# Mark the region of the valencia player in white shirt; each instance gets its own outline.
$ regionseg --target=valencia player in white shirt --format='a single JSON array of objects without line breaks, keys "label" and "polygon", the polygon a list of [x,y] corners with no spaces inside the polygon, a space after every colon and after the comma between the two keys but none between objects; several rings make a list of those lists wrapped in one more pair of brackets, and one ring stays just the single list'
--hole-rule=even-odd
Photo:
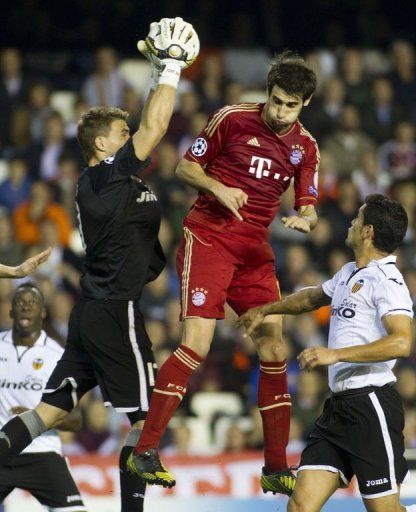
[{"label": "valencia player in white shirt", "polygon": [[[42,330],[42,323],[46,313],[42,294],[35,284],[29,282],[18,286],[14,294],[10,314],[13,321],[12,329],[0,334],[0,425],[4,425],[13,417],[31,409],[37,405],[50,376],[64,349]],[[58,432],[54,429],[46,431],[27,446],[22,453],[0,468],[0,501],[2,501],[16,488],[28,490],[38,501],[52,512],[81,512],[86,510],[78,489],[70,473],[64,457]],[[77,431],[81,426],[81,413],[77,407],[56,428],[60,430]]]},{"label": "valencia player in white shirt", "polygon": [[352,476],[356,476],[367,512],[416,512],[416,505],[402,507],[399,497],[400,487],[407,474],[407,464],[404,455],[403,429],[404,421],[401,399],[394,387],[396,379],[392,370],[397,359],[409,356],[411,349],[411,327],[413,307],[408,289],[400,272],[396,266],[396,257],[392,254],[401,243],[406,233],[408,221],[406,212],[399,203],[379,194],[367,196],[348,232],[346,244],[354,250],[355,261],[348,263],[331,279],[319,286],[302,289],[279,302],[252,309],[240,317],[238,323],[245,326],[248,334],[252,333],[268,314],[301,314],[331,303],[331,314],[328,347],[313,347],[305,349],[298,357],[301,368],[309,370],[318,366],[328,366],[330,397],[325,403],[323,412],[316,422],[302,454],[296,487],[288,505],[288,512],[319,512],[337,488],[348,486]]}]

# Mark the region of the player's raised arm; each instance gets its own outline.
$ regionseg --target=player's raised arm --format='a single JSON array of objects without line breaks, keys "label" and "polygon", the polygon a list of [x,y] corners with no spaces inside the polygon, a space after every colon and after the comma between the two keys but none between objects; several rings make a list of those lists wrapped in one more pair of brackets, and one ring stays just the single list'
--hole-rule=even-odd
[{"label": "player's raised arm", "polygon": [[196,58],[199,52],[199,39],[192,25],[178,17],[174,19],[164,18],[158,23],[152,23],[149,34],[146,39],[138,42],[138,48],[151,63],[152,69],[152,87],[144,107],[138,131],[133,136],[133,142],[137,158],[145,160],[164,135],[168,127],[173,110],[176,91],[182,69],[188,67]]}]

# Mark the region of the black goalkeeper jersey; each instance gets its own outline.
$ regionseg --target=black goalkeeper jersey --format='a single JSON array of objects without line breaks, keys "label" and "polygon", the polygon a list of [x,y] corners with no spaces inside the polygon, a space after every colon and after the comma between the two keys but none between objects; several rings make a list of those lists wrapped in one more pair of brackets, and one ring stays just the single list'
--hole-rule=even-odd
[{"label": "black goalkeeper jersey", "polygon": [[137,175],[149,165],[150,160],[141,161],[135,156],[132,138],[114,155],[107,158],[95,166],[86,168],[78,183],[76,198],[80,231],[86,253],[85,270],[80,281],[84,295],[89,298],[104,299],[134,300],[140,297],[144,285],[158,276],[165,265],[165,258],[158,239],[161,213],[159,202],[153,193]]}]

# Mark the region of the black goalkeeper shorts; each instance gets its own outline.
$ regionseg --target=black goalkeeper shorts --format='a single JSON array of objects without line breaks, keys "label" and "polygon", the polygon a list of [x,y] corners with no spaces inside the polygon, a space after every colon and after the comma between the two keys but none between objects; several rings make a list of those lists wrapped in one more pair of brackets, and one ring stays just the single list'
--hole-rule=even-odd
[{"label": "black goalkeeper shorts", "polygon": [[98,384],[106,406],[112,406],[119,412],[124,412],[136,421],[144,419],[149,408],[150,395],[154,384],[157,369],[149,337],[146,332],[142,315],[136,301],[108,300],[93,300],[81,299],[75,305],[71,313],[67,341],[64,352],[46,386],[42,399],[45,403],[70,411],[84,394]]}]

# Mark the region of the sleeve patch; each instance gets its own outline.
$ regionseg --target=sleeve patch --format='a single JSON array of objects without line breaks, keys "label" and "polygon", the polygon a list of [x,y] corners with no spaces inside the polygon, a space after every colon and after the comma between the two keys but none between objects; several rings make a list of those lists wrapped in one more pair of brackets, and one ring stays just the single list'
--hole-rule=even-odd
[{"label": "sleeve patch", "polygon": [[208,146],[206,139],[200,137],[195,140],[195,141],[192,146],[191,149],[192,154],[198,157],[202,156],[206,153]]}]

